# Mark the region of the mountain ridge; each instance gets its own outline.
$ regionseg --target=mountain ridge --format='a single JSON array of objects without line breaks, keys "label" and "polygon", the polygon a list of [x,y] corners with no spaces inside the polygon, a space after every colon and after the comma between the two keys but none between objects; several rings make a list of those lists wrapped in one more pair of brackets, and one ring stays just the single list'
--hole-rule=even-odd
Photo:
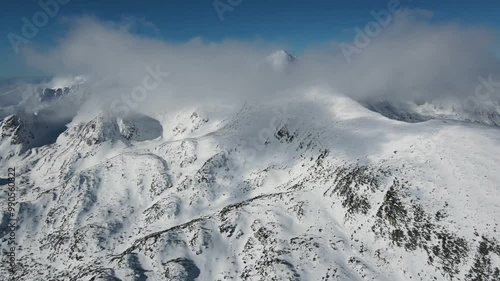
[{"label": "mountain ridge", "polygon": [[[157,111],[120,116],[104,110],[65,122],[63,131],[51,142],[0,159],[1,167],[16,167],[18,211],[16,280],[410,280],[497,280],[500,275],[499,208],[500,154],[496,153],[500,139],[499,128],[481,123],[433,117],[421,122],[406,122],[386,116],[347,96],[315,88],[293,99],[274,99],[239,105],[197,105],[166,112]],[[0,276],[8,278],[7,263],[1,263]],[[8,214],[1,211],[1,225],[5,224]],[[1,149],[10,139],[1,140]]]}]

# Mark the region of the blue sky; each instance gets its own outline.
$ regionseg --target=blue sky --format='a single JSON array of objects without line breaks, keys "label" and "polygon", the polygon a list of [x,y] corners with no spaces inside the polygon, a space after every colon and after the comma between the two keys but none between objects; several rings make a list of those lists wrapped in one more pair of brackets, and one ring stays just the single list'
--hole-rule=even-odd
[{"label": "blue sky", "polygon": [[[103,20],[119,21],[126,17],[141,18],[156,25],[157,31],[146,29],[137,32],[171,41],[183,41],[199,36],[209,40],[218,41],[229,38],[244,40],[252,40],[259,39],[280,44],[294,52],[300,52],[304,47],[352,37],[354,26],[363,26],[372,19],[369,11],[386,9],[389,0],[244,0],[232,11],[224,13],[224,21],[220,20],[211,0],[193,1],[175,0],[121,1],[71,0],[66,4],[60,6],[60,10],[54,18],[50,18],[48,24],[42,27],[29,44],[35,44],[49,46],[55,43],[67,31],[64,19],[84,15],[92,15]],[[431,10],[435,12],[435,21],[453,21],[469,24],[483,25],[496,29],[500,27],[498,15],[500,11],[500,2],[493,0],[439,0],[399,0],[403,6]],[[0,77],[32,76],[38,74],[25,66],[22,56],[14,52],[7,36],[9,32],[20,34],[23,23],[20,18],[25,17],[31,20],[34,14],[41,10],[37,0],[2,1],[0,16],[0,33],[3,38],[0,42]],[[225,3],[231,0],[219,0]]]}]

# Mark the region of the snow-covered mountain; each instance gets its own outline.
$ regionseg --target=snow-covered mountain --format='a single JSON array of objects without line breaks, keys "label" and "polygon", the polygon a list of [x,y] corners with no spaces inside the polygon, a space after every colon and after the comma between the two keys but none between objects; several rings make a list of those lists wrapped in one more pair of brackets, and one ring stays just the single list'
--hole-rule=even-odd
[{"label": "snow-covered mountain", "polygon": [[441,120],[448,120],[461,121],[496,126],[500,126],[500,101],[487,101],[469,106],[467,103],[463,102],[435,100],[431,101],[393,101],[380,99],[378,100],[367,100],[360,102],[369,109],[392,119],[408,122],[419,122],[436,119]]},{"label": "snow-covered mountain", "polygon": [[[201,104],[171,112],[138,113],[125,117],[102,111],[93,116],[75,118],[59,123],[51,141],[32,143],[46,128],[38,125],[43,115],[12,113],[0,122],[2,154],[0,178],[7,178],[7,167],[16,167],[18,204],[16,280],[490,280],[500,280],[500,152],[500,129],[488,123],[431,115],[414,122],[393,116],[381,109],[326,90],[312,89],[293,99],[280,99],[236,105],[217,106]],[[8,213],[3,209],[1,215],[1,240],[8,239],[7,225]],[[2,280],[8,276],[8,262],[0,266]]]},{"label": "snow-covered mountain", "polygon": [[285,69],[292,63],[297,59],[295,57],[284,50],[278,50],[270,55],[266,58],[267,62],[276,70],[281,70]]},{"label": "snow-covered mountain", "polygon": [[3,93],[3,97],[11,102],[1,104],[7,105],[0,108],[0,141],[0,159],[7,159],[15,155],[18,155],[33,148],[41,147],[55,142],[59,135],[67,129],[66,125],[70,122],[77,113],[81,105],[86,99],[88,94],[85,87],[81,87],[83,81],[77,80],[79,82],[63,85],[54,85],[53,81],[49,83],[41,82],[42,83],[24,84],[12,88]]}]

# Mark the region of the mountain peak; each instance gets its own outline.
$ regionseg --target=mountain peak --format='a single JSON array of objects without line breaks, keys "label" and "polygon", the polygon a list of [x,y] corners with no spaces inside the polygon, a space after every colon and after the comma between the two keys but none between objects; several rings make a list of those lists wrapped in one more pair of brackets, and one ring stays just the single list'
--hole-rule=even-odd
[{"label": "mountain peak", "polygon": [[267,57],[267,61],[276,69],[282,69],[288,65],[296,60],[296,58],[285,50],[281,49],[280,49]]}]

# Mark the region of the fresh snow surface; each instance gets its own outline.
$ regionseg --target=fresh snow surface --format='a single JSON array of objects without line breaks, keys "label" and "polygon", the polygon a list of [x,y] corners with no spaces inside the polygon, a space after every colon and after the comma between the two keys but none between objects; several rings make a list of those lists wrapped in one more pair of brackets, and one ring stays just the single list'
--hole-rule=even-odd
[{"label": "fresh snow surface", "polygon": [[[223,107],[199,105],[174,112],[120,117],[102,112],[91,118],[75,118],[51,141],[32,146],[34,140],[43,137],[34,123],[36,119],[26,115],[8,115],[0,123],[1,180],[7,177],[7,167],[16,167],[18,192],[17,267],[15,280],[385,280],[500,280],[500,131],[497,126],[457,119],[436,118],[407,122],[388,117],[340,94],[314,89],[294,99]],[[0,279],[7,280],[7,263],[1,263]],[[8,215],[4,208],[0,214],[5,226]],[[2,228],[0,234],[4,242],[9,234]],[[6,202],[6,193],[1,193],[2,202]]]}]

